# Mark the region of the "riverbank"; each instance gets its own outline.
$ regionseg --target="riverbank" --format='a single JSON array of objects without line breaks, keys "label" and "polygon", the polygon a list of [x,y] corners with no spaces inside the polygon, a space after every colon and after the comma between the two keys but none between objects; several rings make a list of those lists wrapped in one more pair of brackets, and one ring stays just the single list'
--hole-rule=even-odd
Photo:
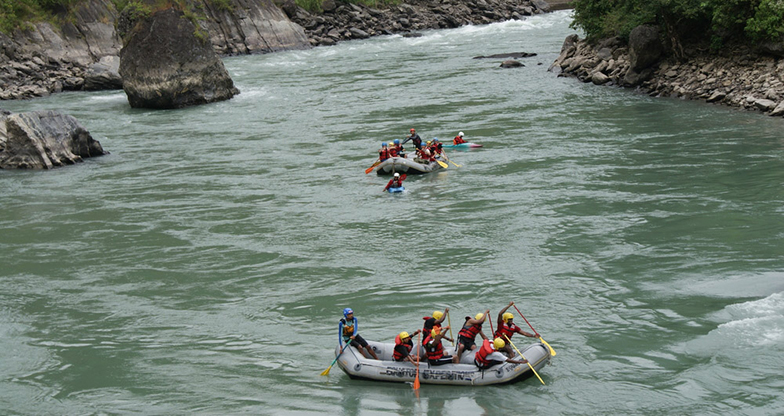
[{"label": "riverbank", "polygon": [[679,59],[673,56],[658,57],[651,63],[635,68],[635,49],[616,39],[609,39],[593,44],[574,35],[567,38],[558,59],[549,67],[552,71],[598,85],[615,86],[634,88],[652,96],[700,100],[753,111],[759,111],[772,116],[784,116],[784,58],[775,55],[752,50],[742,45],[731,46],[715,53],[704,51],[693,51],[688,57]]}]

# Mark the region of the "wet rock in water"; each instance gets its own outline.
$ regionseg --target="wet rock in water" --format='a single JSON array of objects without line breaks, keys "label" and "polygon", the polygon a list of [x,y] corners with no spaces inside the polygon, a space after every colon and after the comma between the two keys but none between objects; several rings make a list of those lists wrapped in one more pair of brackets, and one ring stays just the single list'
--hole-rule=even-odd
[{"label": "wet rock in water", "polygon": [[516,60],[512,59],[513,60],[507,60],[501,63],[500,67],[505,68],[510,68],[523,67],[524,65],[520,62]]},{"label": "wet rock in water", "polygon": [[137,108],[156,108],[160,109],[179,108],[230,99],[239,93],[222,62],[202,33],[185,17],[181,11],[170,8],[155,13],[139,21],[126,38],[127,42],[120,53],[120,66],[119,71],[123,80],[123,86],[131,106]]},{"label": "wet rock in water", "polygon": [[94,140],[90,134],[74,117],[53,111],[39,111],[14,114],[4,110],[0,115],[0,169],[47,169],[81,162],[83,158],[99,156],[106,154],[98,141]]}]

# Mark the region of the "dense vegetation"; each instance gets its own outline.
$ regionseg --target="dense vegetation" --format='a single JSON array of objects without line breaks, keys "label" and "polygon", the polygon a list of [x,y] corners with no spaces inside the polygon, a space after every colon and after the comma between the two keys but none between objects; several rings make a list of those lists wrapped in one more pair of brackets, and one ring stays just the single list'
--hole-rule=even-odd
[{"label": "dense vegetation", "polygon": [[730,39],[758,42],[771,40],[781,41],[784,34],[784,1],[780,0],[576,0],[573,4],[575,8],[575,17],[573,27],[583,29],[588,37],[594,39],[616,36],[628,39],[628,35],[633,28],[641,24],[654,24],[660,26],[676,48],[687,42],[701,42],[709,44],[714,49],[719,48]]}]

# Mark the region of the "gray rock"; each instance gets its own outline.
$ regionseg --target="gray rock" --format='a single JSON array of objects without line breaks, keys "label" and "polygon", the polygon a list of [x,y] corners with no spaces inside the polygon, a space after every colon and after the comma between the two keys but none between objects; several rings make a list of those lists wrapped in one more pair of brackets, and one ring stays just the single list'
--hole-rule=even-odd
[{"label": "gray rock", "polygon": [[610,81],[610,79],[608,76],[601,72],[597,71],[598,72],[594,72],[591,76],[591,82],[596,85],[602,85]]},{"label": "gray rock", "polygon": [[774,108],[770,114],[772,116],[783,116],[784,114],[784,101],[782,101]]},{"label": "gray rock", "polygon": [[120,60],[119,56],[106,56],[98,62],[89,67],[85,74],[83,90],[99,90],[122,89],[122,79],[119,73]]},{"label": "gray rock", "polygon": [[135,108],[179,108],[229,99],[239,93],[223,64],[209,43],[195,36],[196,29],[188,19],[184,18],[182,12],[174,9],[165,9],[141,20],[130,33],[126,44],[120,52],[120,71],[123,81],[123,86],[131,106]]},{"label": "gray rock", "polygon": [[660,38],[660,32],[658,26],[648,25],[641,25],[632,30],[629,37],[629,47],[630,63],[632,68],[639,73],[642,70],[649,67],[658,61],[662,54],[663,48]]},{"label": "gray rock", "polygon": [[516,60],[512,59],[508,60],[506,60],[501,63],[500,67],[503,68],[510,68],[523,67],[524,65],[520,62]]},{"label": "gray rock", "polygon": [[762,111],[770,111],[776,108],[777,104],[777,103],[771,100],[767,99],[753,99],[752,102],[756,108],[760,109]]},{"label": "gray rock", "polygon": [[715,92],[709,96],[706,101],[709,103],[717,102],[723,100],[726,96],[725,92],[717,91]]},{"label": "gray rock", "polygon": [[93,139],[90,134],[74,117],[51,111],[40,111],[17,114],[9,114],[4,111],[0,117],[0,169],[47,169],[81,162],[83,158],[99,156],[106,154],[99,142]]}]

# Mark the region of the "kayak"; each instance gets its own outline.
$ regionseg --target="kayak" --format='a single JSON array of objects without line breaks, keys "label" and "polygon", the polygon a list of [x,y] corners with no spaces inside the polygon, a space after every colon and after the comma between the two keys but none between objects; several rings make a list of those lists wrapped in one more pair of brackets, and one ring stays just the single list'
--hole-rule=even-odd
[{"label": "kayak", "polygon": [[404,191],[405,189],[405,188],[401,186],[402,187],[392,187],[388,188],[388,192],[391,193],[400,193]]},{"label": "kayak", "polygon": [[422,159],[415,159],[399,157],[392,157],[380,163],[374,168],[378,175],[391,175],[395,173],[418,174],[422,174],[434,172],[443,169],[441,165],[437,162],[423,163],[419,161]]},{"label": "kayak", "polygon": [[452,144],[442,144],[442,148],[461,149],[475,148],[479,148],[483,147],[483,145],[475,143],[467,142],[466,143],[456,144],[458,145]]},{"label": "kayak", "polygon": [[[379,358],[379,360],[365,358],[361,352],[350,346],[346,347],[341,355],[340,346],[336,347],[335,354],[339,357],[337,361],[340,368],[352,379],[394,382],[414,382],[417,372],[421,384],[461,385],[466,386],[505,384],[524,380],[534,375],[528,364],[503,363],[481,371],[473,362],[476,350],[464,353],[459,364],[431,366],[425,358],[424,351],[419,345],[415,345],[411,353],[416,362],[416,354],[421,354],[419,368],[407,361],[397,362],[392,357],[395,343],[367,342]],[[548,348],[541,343],[535,343],[520,351],[538,373],[549,362],[551,356]],[[517,354],[514,359],[521,359]]]}]

